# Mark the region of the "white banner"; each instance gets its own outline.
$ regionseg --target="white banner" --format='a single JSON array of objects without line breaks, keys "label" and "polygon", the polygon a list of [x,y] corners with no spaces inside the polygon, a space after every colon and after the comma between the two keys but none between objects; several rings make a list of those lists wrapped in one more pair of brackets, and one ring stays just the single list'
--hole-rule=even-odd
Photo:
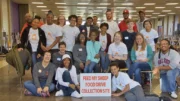
[{"label": "white banner", "polygon": [[111,96],[111,73],[84,73],[80,74],[80,92],[83,97],[93,97],[91,96],[96,97],[94,96],[98,97],[107,96]]}]

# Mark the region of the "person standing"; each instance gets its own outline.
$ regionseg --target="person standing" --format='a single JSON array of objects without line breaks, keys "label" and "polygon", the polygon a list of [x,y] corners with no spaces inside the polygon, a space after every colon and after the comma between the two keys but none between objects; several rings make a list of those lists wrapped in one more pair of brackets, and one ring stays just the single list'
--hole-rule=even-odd
[{"label": "person standing", "polygon": [[144,21],[149,19],[145,18],[145,12],[142,10],[141,10],[137,13],[139,13],[139,19],[136,23],[136,25],[139,33],[144,27],[143,26]]},{"label": "person standing", "polygon": [[30,13],[26,13],[25,16],[25,25],[24,23],[22,30],[21,28],[20,37],[21,37],[23,32],[25,28],[30,27],[32,22],[32,17]]},{"label": "person standing", "polygon": [[82,25],[82,21],[83,21],[81,16],[77,16],[77,24],[76,25],[79,29],[79,25],[80,27]]},{"label": "person standing", "polygon": [[58,24],[62,31],[63,26],[67,25],[66,24],[66,20],[64,16],[62,15],[60,15],[57,20],[57,26]]},{"label": "person standing", "polygon": [[97,23],[98,21],[98,17],[97,16],[93,16],[93,26],[97,29],[99,29],[99,24]]}]

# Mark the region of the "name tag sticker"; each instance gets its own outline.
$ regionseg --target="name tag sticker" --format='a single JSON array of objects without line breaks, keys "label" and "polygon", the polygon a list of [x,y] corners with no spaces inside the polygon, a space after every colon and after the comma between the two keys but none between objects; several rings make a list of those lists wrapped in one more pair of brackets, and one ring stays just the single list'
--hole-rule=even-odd
[{"label": "name tag sticker", "polygon": [[130,39],[128,38],[130,37],[125,37],[126,40]]},{"label": "name tag sticker", "polygon": [[58,61],[61,61],[61,58],[57,58]]},{"label": "name tag sticker", "polygon": [[79,51],[82,51],[82,48],[79,48]]},{"label": "name tag sticker", "polygon": [[41,73],[42,71],[40,68],[38,72]]}]

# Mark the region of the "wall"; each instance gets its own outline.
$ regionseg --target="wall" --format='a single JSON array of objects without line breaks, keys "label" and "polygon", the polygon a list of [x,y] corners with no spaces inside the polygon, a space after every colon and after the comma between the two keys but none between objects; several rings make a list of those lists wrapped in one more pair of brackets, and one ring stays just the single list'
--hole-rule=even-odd
[{"label": "wall", "polygon": [[174,31],[173,33],[173,26],[174,22],[173,24],[174,20],[174,16],[173,15],[169,15],[171,16],[168,16],[168,35],[173,35]]},{"label": "wall", "polygon": [[12,30],[10,31],[15,32],[19,32],[19,28],[20,30],[19,25],[19,15],[18,8],[18,4],[11,1],[11,19],[12,23],[11,21],[12,25],[11,23]]},{"label": "wall", "polygon": [[164,17],[164,22],[163,27],[164,31],[163,31],[165,36],[168,35],[167,31],[168,21],[168,17],[166,17],[168,16]]}]

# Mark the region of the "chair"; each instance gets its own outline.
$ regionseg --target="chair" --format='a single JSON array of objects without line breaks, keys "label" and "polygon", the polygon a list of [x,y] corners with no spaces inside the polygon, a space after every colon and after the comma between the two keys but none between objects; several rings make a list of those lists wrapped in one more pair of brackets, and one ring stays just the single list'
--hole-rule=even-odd
[{"label": "chair", "polygon": [[152,86],[152,71],[141,71],[141,73],[148,73],[149,74],[150,82],[150,92],[151,94]]}]

